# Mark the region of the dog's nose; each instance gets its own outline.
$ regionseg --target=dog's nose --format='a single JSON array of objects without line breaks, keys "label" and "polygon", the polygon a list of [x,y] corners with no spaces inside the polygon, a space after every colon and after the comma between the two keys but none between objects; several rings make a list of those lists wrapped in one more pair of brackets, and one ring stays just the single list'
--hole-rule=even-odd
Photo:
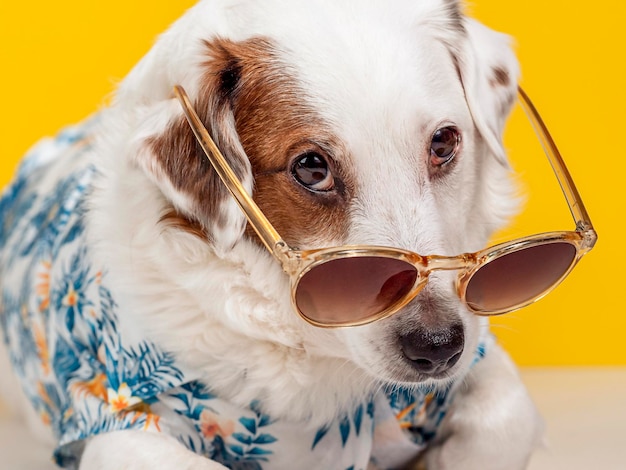
[{"label": "dog's nose", "polygon": [[464,337],[463,326],[458,323],[449,327],[436,330],[424,328],[419,328],[408,334],[401,336],[400,342],[403,353],[411,365],[421,373],[431,375],[436,375],[444,372],[454,366],[461,356],[464,346]]}]

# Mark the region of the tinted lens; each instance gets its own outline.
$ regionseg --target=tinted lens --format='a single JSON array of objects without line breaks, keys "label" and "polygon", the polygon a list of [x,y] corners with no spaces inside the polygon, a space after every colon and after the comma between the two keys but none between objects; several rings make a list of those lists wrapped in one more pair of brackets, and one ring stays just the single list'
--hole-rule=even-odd
[{"label": "tinted lens", "polygon": [[296,304],[300,312],[311,320],[325,324],[334,324],[364,321],[382,312],[395,304],[410,292],[415,283],[418,274],[414,266],[404,261],[389,258],[370,256],[333,259],[332,260],[314,267],[301,278],[296,291]]},{"label": "tinted lens", "polygon": [[555,242],[546,244],[529,247],[499,257],[481,267],[471,278],[466,288],[466,300],[470,307],[479,312],[487,313],[500,311],[521,306],[539,297],[560,281],[563,276],[570,268],[575,260],[577,251],[573,244],[562,242]]}]

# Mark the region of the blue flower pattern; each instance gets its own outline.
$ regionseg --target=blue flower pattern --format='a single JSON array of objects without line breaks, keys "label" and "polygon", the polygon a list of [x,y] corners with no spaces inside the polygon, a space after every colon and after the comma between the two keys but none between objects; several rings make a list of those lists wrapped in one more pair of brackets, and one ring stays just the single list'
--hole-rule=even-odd
[{"label": "blue flower pattern", "polygon": [[[454,393],[449,392],[388,387],[320,429],[310,429],[301,423],[283,422],[264,414],[262,404],[256,401],[242,409],[213,394],[210,388],[178,364],[173,356],[124,323],[113,295],[106,285],[107,267],[93,265],[85,238],[85,205],[96,171],[90,163],[91,137],[98,124],[97,117],[40,143],[24,160],[15,179],[0,199],[0,324],[13,364],[21,379],[24,391],[41,417],[53,430],[59,442],[54,458],[61,467],[77,467],[85,438],[101,433],[127,429],[170,433],[189,449],[237,470],[316,468],[344,470],[364,470],[371,459],[384,469],[397,465],[384,456],[385,439],[405,439],[408,456],[423,449],[436,432]],[[394,437],[379,437],[381,428],[390,423],[402,432]],[[477,361],[484,353],[484,348],[478,352]]]}]

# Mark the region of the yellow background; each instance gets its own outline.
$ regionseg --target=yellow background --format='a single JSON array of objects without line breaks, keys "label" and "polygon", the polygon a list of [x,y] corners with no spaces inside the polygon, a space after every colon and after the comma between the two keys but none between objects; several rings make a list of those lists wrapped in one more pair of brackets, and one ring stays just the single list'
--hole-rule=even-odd
[{"label": "yellow background", "polygon": [[[528,0],[520,3],[498,0],[475,0],[467,10],[490,26],[513,36],[522,66],[524,85],[543,115],[566,160],[584,198],[601,238],[596,248],[555,292],[531,307],[495,320],[493,329],[520,365],[626,365],[626,309],[622,263],[626,264],[624,221],[626,216],[624,135],[626,106],[624,35],[626,15],[626,3],[621,0],[598,0],[591,2]],[[17,162],[31,144],[44,135],[53,135],[61,126],[78,121],[104,104],[115,85],[148,49],[156,37],[194,1],[122,0],[69,0],[25,2],[0,0],[0,186],[8,182]],[[527,202],[523,214],[502,237],[573,228],[556,183],[525,127],[520,112],[515,112],[506,140]]]}]

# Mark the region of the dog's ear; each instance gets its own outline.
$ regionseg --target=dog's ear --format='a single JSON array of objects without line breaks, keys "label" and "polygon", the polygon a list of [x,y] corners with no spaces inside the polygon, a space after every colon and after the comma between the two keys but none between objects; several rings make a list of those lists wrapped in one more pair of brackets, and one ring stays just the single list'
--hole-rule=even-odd
[{"label": "dog's ear", "polygon": [[[176,225],[207,238],[218,252],[228,251],[243,235],[246,224],[246,218],[218,176],[197,142],[182,112],[181,104],[173,96],[173,83],[168,83],[169,96],[163,97],[164,86],[159,84],[159,91],[152,100],[147,94],[135,106],[144,109],[140,128],[136,131],[132,154],[134,161],[158,187],[171,206],[163,215],[162,222]],[[174,81],[184,85],[196,111],[217,145],[248,192],[252,193],[253,179],[250,163],[238,138],[231,106],[232,98],[238,87],[239,73],[236,60],[231,57],[226,49],[212,47],[211,54],[198,68],[193,81],[189,77]]]},{"label": "dog's ear", "polygon": [[474,20],[468,18],[464,24],[468,39],[458,57],[460,74],[468,105],[477,128],[492,151],[501,162],[506,164],[506,158],[502,142],[502,134],[506,120],[515,101],[519,71],[518,61],[511,47],[511,42],[508,36],[494,31]]}]

